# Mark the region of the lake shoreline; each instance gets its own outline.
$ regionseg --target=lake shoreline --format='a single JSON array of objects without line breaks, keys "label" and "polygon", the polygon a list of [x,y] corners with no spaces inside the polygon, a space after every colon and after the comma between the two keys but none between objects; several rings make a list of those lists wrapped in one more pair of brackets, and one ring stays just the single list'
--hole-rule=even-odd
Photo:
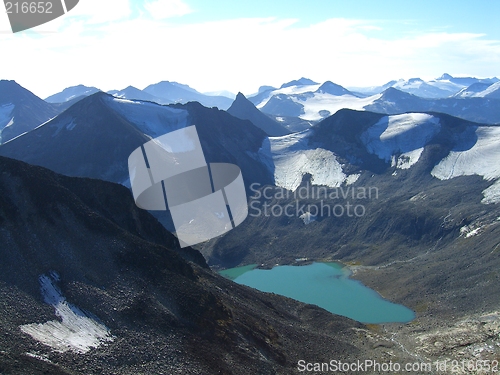
[{"label": "lake shoreline", "polygon": [[219,273],[237,283],[251,287],[264,292],[268,292],[282,295],[302,302],[319,306],[334,314],[341,315],[366,324],[407,324],[416,318],[416,313],[412,310],[403,305],[395,303],[384,297],[378,292],[365,285],[359,280],[351,278],[353,272],[350,265],[329,259],[325,262],[306,258],[299,258],[291,264],[281,265],[252,264],[219,271]]}]

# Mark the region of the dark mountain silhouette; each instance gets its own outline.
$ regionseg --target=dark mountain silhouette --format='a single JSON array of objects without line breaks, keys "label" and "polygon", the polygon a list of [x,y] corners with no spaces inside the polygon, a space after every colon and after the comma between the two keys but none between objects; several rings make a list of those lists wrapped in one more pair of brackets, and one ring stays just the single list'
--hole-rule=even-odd
[{"label": "dark mountain silhouette", "polygon": [[130,153],[150,139],[180,128],[195,124],[208,162],[225,162],[234,163],[240,166],[245,181],[248,185],[254,182],[272,183],[272,177],[267,170],[255,157],[266,134],[249,122],[235,118],[224,111],[206,108],[195,102],[183,105],[165,106],[147,102],[130,103],[101,92],[81,100],[63,113],[41,127],[0,147],[0,155],[6,156],[51,169],[56,172],[70,176],[91,177],[128,185],[128,158]]},{"label": "dark mountain silhouette", "polygon": [[238,118],[251,121],[254,125],[263,130],[268,136],[280,136],[291,133],[288,130],[258,110],[242,93],[238,93],[237,97],[227,112]]}]

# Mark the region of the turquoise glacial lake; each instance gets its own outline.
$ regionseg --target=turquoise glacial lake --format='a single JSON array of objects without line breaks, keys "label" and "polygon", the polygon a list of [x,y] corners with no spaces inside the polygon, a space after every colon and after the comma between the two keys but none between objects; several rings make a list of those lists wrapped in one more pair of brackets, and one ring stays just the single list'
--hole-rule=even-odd
[{"label": "turquoise glacial lake", "polygon": [[256,265],[252,265],[225,270],[219,273],[224,276],[229,278],[238,283],[266,292],[270,292],[292,298],[305,303],[314,304],[334,314],[345,316],[363,323],[390,323],[394,322],[405,323],[415,319],[415,313],[405,306],[393,303],[383,298],[375,291],[365,286],[361,282],[349,278],[350,272],[348,268],[336,263],[315,263],[304,266],[277,266],[269,270],[255,269]]}]

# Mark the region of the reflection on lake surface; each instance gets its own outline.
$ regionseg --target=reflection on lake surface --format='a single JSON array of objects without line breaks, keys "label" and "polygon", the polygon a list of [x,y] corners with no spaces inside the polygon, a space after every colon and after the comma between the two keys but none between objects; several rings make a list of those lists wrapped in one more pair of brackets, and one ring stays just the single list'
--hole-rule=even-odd
[{"label": "reflection on lake surface", "polygon": [[364,323],[408,322],[415,318],[414,312],[403,305],[396,304],[380,297],[380,295],[360,282],[349,278],[350,270],[337,263],[314,263],[306,266],[278,266],[269,270],[255,269],[256,265],[252,265],[225,270],[220,272],[224,276],[232,279],[237,283],[249,286],[261,291],[275,293],[307,303],[317,305],[335,314],[342,315]]}]

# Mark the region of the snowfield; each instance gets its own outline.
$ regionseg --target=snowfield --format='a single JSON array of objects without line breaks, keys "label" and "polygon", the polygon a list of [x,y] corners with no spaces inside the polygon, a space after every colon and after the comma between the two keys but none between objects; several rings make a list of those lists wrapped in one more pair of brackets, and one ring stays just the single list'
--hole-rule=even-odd
[{"label": "snowfield", "polygon": [[71,351],[82,354],[106,342],[114,341],[108,328],[100,322],[94,317],[75,306],[67,302],[60,291],[55,284],[59,279],[58,275],[53,272],[49,275],[42,275],[39,279],[44,300],[47,303],[54,306],[56,315],[60,320],[54,320],[42,324],[37,323],[22,325],[20,329],[38,341],[50,347],[54,350],[61,353]]},{"label": "snowfield", "polygon": [[275,185],[289,190],[294,191],[299,187],[304,175],[308,173],[312,175],[311,182],[314,185],[319,185],[331,187],[337,187],[344,183],[352,183],[356,181],[359,175],[348,176],[343,172],[341,164],[338,162],[336,157],[331,151],[320,148],[310,149],[308,142],[308,138],[312,134],[312,130],[307,130],[302,132],[280,137],[270,137],[265,139],[259,153],[263,161],[274,173]]},{"label": "snowfield", "polygon": [[420,113],[410,113],[408,114],[386,116],[381,119],[362,134],[361,139],[365,145],[368,152],[376,155],[387,162],[391,161],[392,166],[402,169],[407,169],[414,165],[419,159],[426,144],[440,131],[441,127],[439,119],[431,115]]},{"label": "snowfield", "polygon": [[431,174],[438,179],[445,180],[460,176],[478,175],[489,181],[497,180],[498,181],[487,189],[483,191],[484,198],[482,203],[495,203],[500,202],[500,179],[500,159],[500,127],[490,126],[476,127],[475,132],[477,140],[471,147],[471,140],[463,137],[453,151],[436,166],[432,169]]}]

